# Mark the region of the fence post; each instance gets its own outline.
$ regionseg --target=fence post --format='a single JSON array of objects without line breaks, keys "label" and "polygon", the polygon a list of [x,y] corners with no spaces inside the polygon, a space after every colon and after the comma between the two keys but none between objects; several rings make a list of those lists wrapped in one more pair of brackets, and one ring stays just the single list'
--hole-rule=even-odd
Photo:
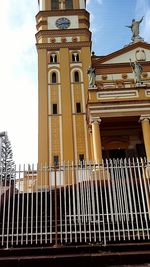
[{"label": "fence post", "polygon": [[56,165],[55,163],[54,167],[54,171],[55,185],[55,245],[57,248],[57,241],[58,243],[57,237],[58,239],[57,225],[57,175],[56,170],[57,172]]}]

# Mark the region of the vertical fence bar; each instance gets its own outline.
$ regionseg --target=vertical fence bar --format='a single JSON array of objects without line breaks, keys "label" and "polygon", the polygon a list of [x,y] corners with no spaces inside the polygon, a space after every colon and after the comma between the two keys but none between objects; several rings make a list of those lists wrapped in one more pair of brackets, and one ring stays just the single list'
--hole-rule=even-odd
[{"label": "vertical fence bar", "polygon": [[76,221],[77,217],[76,210],[76,201],[75,186],[75,176],[74,178],[75,168],[73,161],[72,163],[72,195],[73,211],[73,216],[74,226],[74,230],[75,242],[77,242],[77,230]]},{"label": "vertical fence bar", "polygon": [[130,233],[132,230],[133,240],[135,240],[134,222],[133,216],[133,212],[132,199],[133,197],[131,193],[132,193],[131,176],[129,176],[130,171],[131,167],[130,163],[130,159],[128,159],[128,163],[126,158],[124,161],[124,162],[125,174],[125,178],[127,194],[127,201],[129,205],[129,211],[128,215],[129,219],[129,222],[131,222],[131,227],[129,227],[129,239],[131,239],[131,235]]},{"label": "vertical fence bar", "polygon": [[69,225],[70,239],[71,244],[72,242],[72,221],[71,206],[71,202],[70,189],[71,185],[70,181],[72,181],[71,176],[70,178],[71,175],[70,164],[68,160],[68,169],[67,167],[68,171],[68,200],[69,208],[68,206],[69,210]]},{"label": "vertical fence bar", "polygon": [[29,186],[30,172],[30,165],[28,165],[28,170],[26,172],[26,229],[25,233],[26,237],[26,246],[28,243],[28,236],[29,232],[28,229],[29,231],[28,227],[29,215],[28,217],[29,207]]},{"label": "vertical fence bar", "polygon": [[143,170],[144,174],[146,183],[148,188],[147,189],[147,201],[148,215],[148,219],[150,222],[150,178],[149,174],[150,170],[150,161],[149,163],[145,157],[143,160],[144,169],[143,167]]},{"label": "vertical fence bar", "polygon": [[89,168],[90,175],[89,175],[87,183],[87,191],[88,207],[88,220],[89,224],[88,222],[89,234],[89,242],[93,241],[92,240],[91,229],[91,220],[92,216],[91,201],[91,193],[90,186],[93,173],[93,166],[95,166],[90,163]]},{"label": "vertical fence bar", "polygon": [[85,218],[85,210],[84,195],[84,179],[83,166],[83,162],[81,161],[79,162],[80,170],[80,188],[81,204],[81,210],[82,226],[82,231],[84,236],[84,240],[86,243],[86,233]]},{"label": "vertical fence bar", "polygon": [[139,190],[139,178],[138,173],[139,175],[139,167],[137,159],[136,158],[136,163],[135,165],[135,160],[133,159],[134,164],[134,168],[135,182],[136,188],[137,198],[139,210],[138,212],[140,217],[141,227],[140,231],[142,231],[143,239],[145,239],[143,224],[142,214],[141,205]]},{"label": "vertical fence bar", "polygon": [[2,174],[2,170],[1,161],[0,163],[0,213],[1,215],[2,207],[2,203],[3,189],[3,183]]},{"label": "vertical fence bar", "polygon": [[49,209],[50,217],[50,243],[54,242],[53,241],[53,210],[52,206],[53,207],[52,192],[52,178],[53,172],[52,167],[50,167],[49,178],[50,192],[50,200],[49,207],[50,211]]},{"label": "vertical fence bar", "polygon": [[62,210],[62,179],[61,175],[62,169],[61,171],[62,168],[60,164],[59,173],[59,185],[60,183],[59,188],[59,198],[60,212],[59,217],[60,215],[60,241],[62,244],[63,241],[63,237],[62,239],[63,234],[62,221],[62,213],[63,215]]},{"label": "vertical fence bar", "polygon": [[[98,227],[98,241],[101,242],[101,238],[100,227],[100,212],[99,201],[98,186],[98,182],[97,175],[96,173],[95,186],[96,202],[97,210],[96,208],[97,212],[96,219],[96,223]],[[98,166],[98,170],[100,168],[99,164]]]},{"label": "vertical fence bar", "polygon": [[21,174],[20,176],[21,172],[21,165],[19,165],[18,176],[18,186],[17,201],[17,220],[16,225],[17,223],[16,228],[16,245],[18,245],[19,233],[20,219],[20,211],[19,213],[20,209],[20,198],[21,184]]},{"label": "vertical fence bar", "polygon": [[82,180],[83,180],[82,177],[82,172],[80,164],[80,162],[78,162],[78,167],[79,173],[78,171],[79,177],[80,181],[79,179],[79,184],[80,198],[80,202],[81,212],[80,216],[81,220],[81,224],[83,225],[83,195]]},{"label": "vertical fence bar", "polygon": [[117,229],[116,229],[118,234],[118,238],[120,242],[120,233],[119,218],[119,214],[117,202],[116,186],[116,180],[115,173],[114,168],[115,170],[115,163],[114,166],[112,160],[110,160],[111,166],[111,172],[112,186],[113,198],[114,206],[115,218]]},{"label": "vertical fence bar", "polygon": [[12,170],[12,175],[13,179],[12,184],[13,188],[12,189],[13,196],[12,197],[13,201],[12,208],[12,229],[11,236],[12,234],[11,241],[11,246],[13,246],[14,240],[14,229],[15,231],[14,226],[14,217],[15,213],[14,215],[15,211],[15,189],[16,185],[15,181],[16,177],[16,167],[15,170]]},{"label": "vertical fence bar", "polygon": [[105,246],[106,244],[106,238],[105,223],[105,217],[104,210],[103,195],[102,180],[102,169],[100,163],[98,166],[100,167],[98,167],[99,183],[99,193],[100,195],[101,209],[102,225],[103,240],[102,240]]},{"label": "vertical fence bar", "polygon": [[2,227],[2,246],[4,246],[5,236],[5,223],[6,217],[5,219],[6,215],[6,196],[7,192],[6,187],[7,183],[6,182],[6,177],[7,173],[6,172],[4,179],[3,177],[4,189],[5,189],[4,193],[4,197],[3,200],[4,198],[3,203],[4,203],[3,206],[3,212]]},{"label": "vertical fence bar", "polygon": [[81,214],[80,199],[80,193],[79,189],[80,189],[79,183],[80,185],[79,174],[78,163],[76,166],[76,178],[77,182],[76,186],[78,187],[76,187],[77,193],[77,205],[78,219],[78,226],[79,230],[80,242],[82,242],[82,238],[81,227]]},{"label": "vertical fence bar", "polygon": [[40,178],[40,165],[37,165],[37,171],[38,169],[37,173],[36,186],[36,198],[35,202],[37,203],[35,203],[36,209],[35,224],[35,230],[36,244],[38,243],[38,189]]},{"label": "vertical fence bar", "polygon": [[[118,212],[119,226],[120,237],[123,237],[124,241],[125,239],[125,235],[124,226],[122,212],[123,214],[122,207],[122,202],[120,186],[120,174],[119,176],[120,169],[119,162],[118,158],[116,161],[114,158],[115,170],[115,179],[116,191],[118,208]],[[122,231],[122,236],[121,234]]]},{"label": "vertical fence bar", "polygon": [[86,174],[86,167],[85,162],[82,162],[82,166],[83,178],[83,191],[84,195],[83,193],[84,199],[84,230],[85,242],[87,242],[87,233],[86,229],[87,215],[87,206],[86,191],[86,177],[87,179]]},{"label": "vertical fence bar", "polygon": [[102,174],[103,178],[104,190],[105,202],[106,208],[105,206],[106,212],[105,210],[106,214],[106,219],[105,221],[107,222],[108,232],[108,237],[109,241],[111,239],[110,232],[110,222],[109,218],[108,203],[107,191],[108,187],[108,181],[109,177],[107,177],[107,184],[106,181],[106,174],[104,161],[102,161]]},{"label": "vertical fence bar", "polygon": [[7,237],[6,246],[8,249],[9,245],[9,241],[10,227],[10,212],[11,198],[11,169],[9,174],[7,169],[6,172],[6,178],[7,180],[7,175],[9,176],[9,180],[6,181],[9,182],[9,186],[8,197],[7,212]]},{"label": "vertical fence bar", "polygon": [[[108,190],[109,200],[110,212],[110,216],[112,224],[112,229],[114,241],[116,240],[115,229],[114,217],[113,206],[112,192],[111,189],[111,184],[110,169],[109,162],[106,158],[107,177],[108,177]],[[111,234],[110,236],[110,242],[111,240]]]},{"label": "vertical fence bar", "polygon": [[49,166],[45,165],[44,174],[44,186],[45,200],[45,206],[44,204],[45,208],[44,214],[45,224],[45,244],[47,244],[47,188],[48,184],[47,186],[48,176],[48,167]]},{"label": "vertical fence bar", "polygon": [[[149,234],[148,231],[148,225],[146,213],[146,209],[144,195],[143,183],[142,182],[141,171],[142,165],[140,161],[138,160],[140,159],[137,159],[138,163],[138,169],[139,177],[140,185],[140,189],[142,198],[143,210],[142,208],[143,212],[141,213],[144,213],[142,217],[142,218],[144,222],[144,218],[145,218],[145,222],[146,226],[147,235]],[[144,238],[145,236],[145,229],[143,229],[144,231]]]},{"label": "vertical fence bar", "polygon": [[43,169],[44,165],[41,164],[40,180],[40,218],[39,216],[40,222],[39,221],[40,229],[40,244],[42,244],[42,235],[43,237],[42,229],[43,221],[42,214],[43,216],[42,212],[43,208],[42,209],[43,203],[43,187],[42,189],[43,183]]},{"label": "vertical fence bar", "polygon": [[[31,186],[31,213],[30,211],[31,216],[30,220],[31,224],[31,241],[30,241],[32,246],[33,242],[33,216],[34,218],[33,209],[33,193],[34,189],[33,186],[35,182],[34,179],[34,166],[32,163],[32,168],[31,173],[32,177],[31,178],[32,185]],[[37,173],[36,175],[38,175]],[[37,180],[37,177],[36,178]]]},{"label": "vertical fence bar", "polygon": [[[92,213],[93,221],[93,232],[94,242],[96,242],[96,231],[95,216],[95,197],[94,186],[95,180],[94,183],[92,178],[91,181],[91,189],[92,203],[92,211],[93,215]],[[94,170],[94,175],[93,175],[96,181],[97,178],[96,175],[98,165],[94,165],[94,169],[93,172]]]},{"label": "vertical fence bar", "polygon": [[25,181],[25,164],[23,167],[23,185],[22,200],[22,209],[21,224],[21,245],[23,245],[24,237],[24,195]]},{"label": "vertical fence bar", "polygon": [[54,184],[55,188],[54,186],[55,192],[54,190],[55,198],[55,245],[57,248],[58,241],[58,237],[57,222],[58,224],[57,219],[58,221],[57,214],[57,172],[56,165],[55,163],[54,170],[54,180],[55,186]]},{"label": "vertical fence bar", "polygon": [[148,187],[148,183],[145,174],[145,168],[143,159],[141,157],[142,172],[143,181],[144,185],[145,197],[145,212],[146,220],[147,232],[147,236],[149,240],[150,237],[149,232],[148,221],[149,223],[148,217],[149,219],[149,213],[148,215],[149,211],[149,200]]},{"label": "vertical fence bar", "polygon": [[85,205],[85,232],[86,236],[85,240],[87,241],[85,241],[86,243],[89,238],[88,233],[89,235],[88,231],[88,227],[87,229],[88,225],[88,183],[89,175],[89,171],[88,167],[87,162],[84,162],[84,189]]},{"label": "vertical fence bar", "polygon": [[[135,192],[136,194],[136,187],[135,180],[136,180],[134,164],[135,164],[134,159],[132,159],[132,163],[131,165],[131,161],[129,158],[129,163],[130,169],[129,167],[130,173],[131,181],[130,179],[132,191],[133,201],[134,212],[136,224],[136,229],[134,229],[134,232],[137,233],[138,239],[140,239],[139,228],[138,212],[137,209],[136,196]],[[133,175],[134,173],[134,177]]]},{"label": "vertical fence bar", "polygon": [[67,207],[66,192],[66,186],[67,174],[68,176],[67,172],[67,168],[66,165],[67,167],[66,163],[64,163],[65,177],[64,193],[64,211],[65,221],[64,219],[65,227],[65,241],[67,244],[67,228],[68,230],[67,223]]},{"label": "vertical fence bar", "polygon": [[121,159],[120,160],[120,187],[122,202],[122,210],[123,224],[124,236],[124,240],[126,240],[126,232],[129,240],[130,240],[129,224],[128,220],[129,222],[129,212],[128,203],[126,187],[126,178],[125,174],[127,173],[124,172],[125,166],[125,160]]}]

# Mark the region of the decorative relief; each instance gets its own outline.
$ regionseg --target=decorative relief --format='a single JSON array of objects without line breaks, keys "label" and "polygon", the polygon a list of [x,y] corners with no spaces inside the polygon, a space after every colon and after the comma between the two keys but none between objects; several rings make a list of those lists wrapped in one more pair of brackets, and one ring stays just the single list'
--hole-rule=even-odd
[{"label": "decorative relief", "polygon": [[145,72],[143,72],[142,75],[143,78],[147,78],[148,76],[149,75]]},{"label": "decorative relief", "polygon": [[102,75],[102,80],[107,80],[107,75]]},{"label": "decorative relief", "polygon": [[76,37],[72,37],[72,42],[78,42],[78,38]]},{"label": "decorative relief", "polygon": [[63,37],[62,39],[61,37],[61,42],[64,43],[68,42],[67,41],[65,37]]},{"label": "decorative relief", "polygon": [[137,61],[146,61],[146,55],[144,50],[142,49],[140,49],[135,52],[135,56]]},{"label": "decorative relief", "polygon": [[51,43],[56,43],[56,39],[55,38],[51,38]]},{"label": "decorative relief", "polygon": [[97,99],[113,99],[128,98],[134,98],[139,96],[138,92],[137,90],[133,90],[127,91],[123,90],[119,91],[120,90],[115,90],[115,91],[99,92],[97,94]]},{"label": "decorative relief", "polygon": [[150,89],[146,89],[148,90],[145,90],[145,95],[146,97],[150,97]]},{"label": "decorative relief", "polygon": [[121,81],[116,81],[116,83],[117,87],[122,88],[124,87],[123,82]]},{"label": "decorative relief", "polygon": [[125,79],[129,78],[128,77],[128,76],[125,72],[123,75],[122,73],[122,78]]}]

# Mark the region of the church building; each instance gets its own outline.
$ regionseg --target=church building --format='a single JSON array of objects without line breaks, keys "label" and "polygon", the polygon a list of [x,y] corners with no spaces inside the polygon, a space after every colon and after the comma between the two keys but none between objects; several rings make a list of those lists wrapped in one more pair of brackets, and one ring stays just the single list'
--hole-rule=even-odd
[{"label": "church building", "polygon": [[[91,33],[89,29],[90,25],[89,13],[86,9],[86,0],[39,0],[39,12],[36,17],[37,27],[37,32],[36,36],[38,56],[38,86],[39,104],[38,117],[39,121],[38,130],[38,162],[44,164],[51,165],[60,163],[64,161],[72,161],[76,163],[84,160],[98,163],[107,158],[146,157],[150,160],[150,44],[146,43],[139,35],[139,24],[135,20],[130,28],[134,31],[134,35],[130,44],[110,54],[98,56],[91,52],[92,40]],[[136,63],[142,68],[136,80]]]}]

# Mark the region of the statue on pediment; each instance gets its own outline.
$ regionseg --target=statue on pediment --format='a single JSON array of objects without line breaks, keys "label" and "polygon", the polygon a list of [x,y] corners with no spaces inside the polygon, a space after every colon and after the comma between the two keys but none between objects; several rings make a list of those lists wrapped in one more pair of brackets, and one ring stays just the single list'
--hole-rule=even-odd
[{"label": "statue on pediment", "polygon": [[138,61],[133,62],[132,63],[130,58],[130,60],[130,66],[132,67],[133,75],[134,73],[135,82],[139,84],[141,84],[141,77],[143,70],[142,66],[140,65]]},{"label": "statue on pediment", "polygon": [[87,71],[89,83],[89,87],[95,87],[96,85],[96,77],[95,68],[92,67],[92,65],[90,65]]},{"label": "statue on pediment", "polygon": [[139,34],[140,32],[140,25],[143,20],[144,16],[140,19],[142,20],[137,21],[134,19],[132,20],[132,24],[129,26],[125,26],[131,29],[132,33],[132,38],[131,38],[133,42],[136,42],[142,39]]}]

